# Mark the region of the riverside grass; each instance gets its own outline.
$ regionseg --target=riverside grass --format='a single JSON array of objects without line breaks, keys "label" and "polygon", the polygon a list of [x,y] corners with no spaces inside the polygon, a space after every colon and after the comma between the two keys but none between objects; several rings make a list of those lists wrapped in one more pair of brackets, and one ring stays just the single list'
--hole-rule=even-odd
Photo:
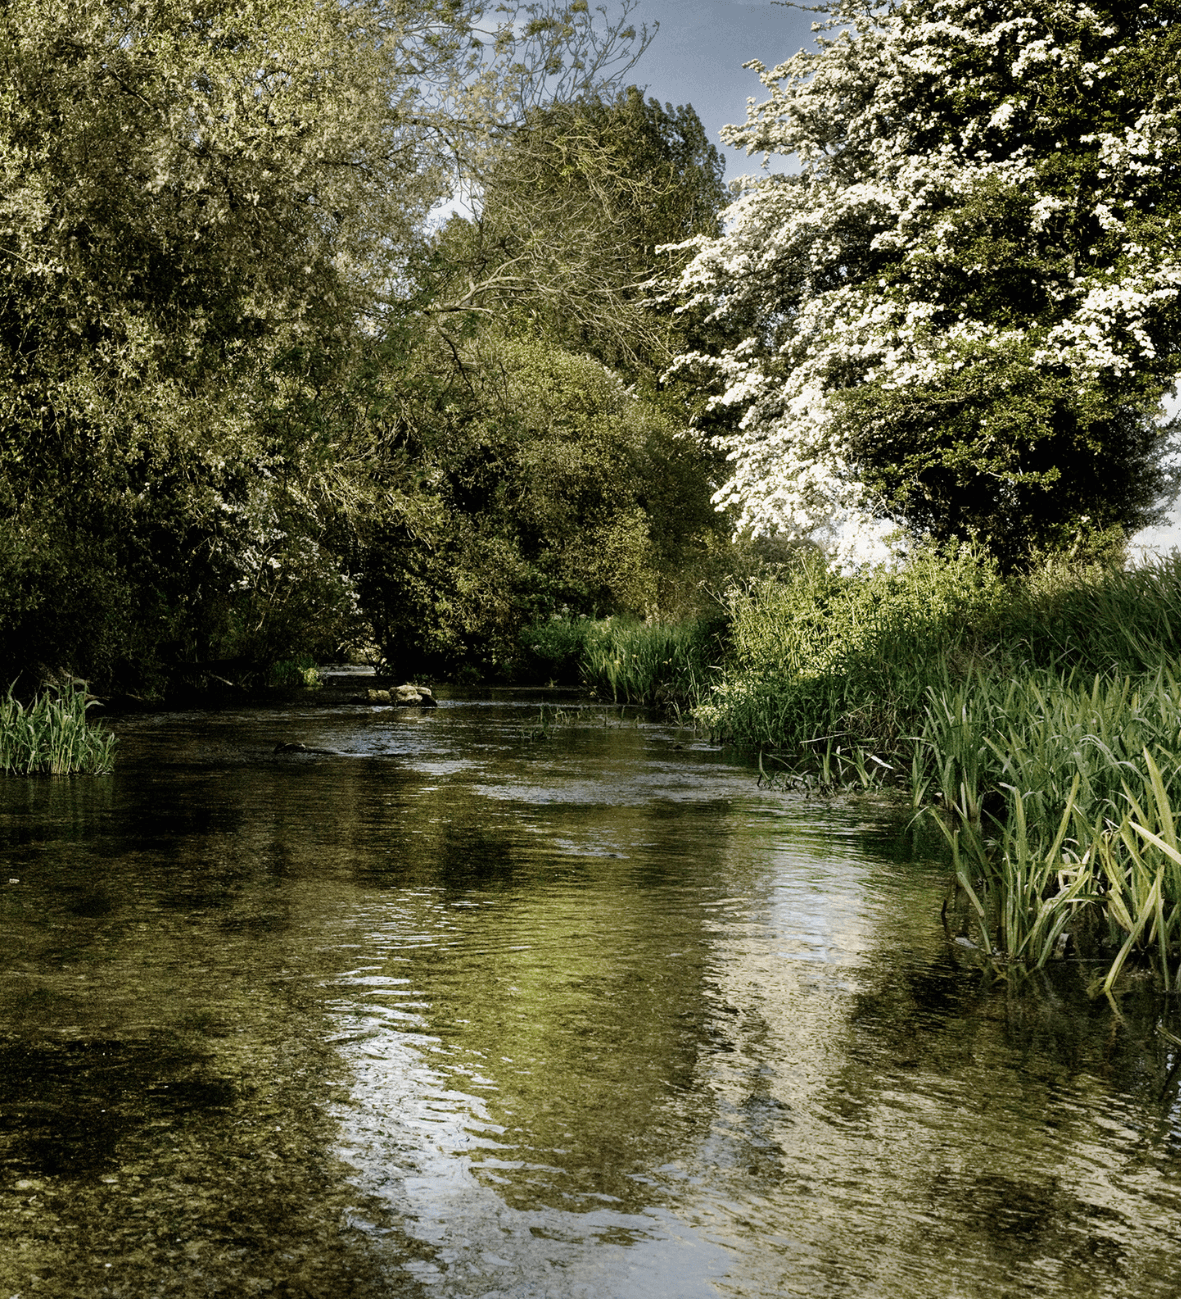
[{"label": "riverside grass", "polygon": [[78,684],[55,694],[44,692],[27,706],[14,698],[11,688],[0,700],[0,772],[16,775],[102,774],[112,770],[115,737],[89,724],[87,716],[89,708],[84,689]]},{"label": "riverside grass", "polygon": [[580,666],[583,683],[617,703],[666,706],[676,710],[691,709],[705,702],[720,670],[716,665],[724,655],[724,622],[716,618],[705,618],[678,624],[644,624],[637,620],[611,618],[590,625],[581,651]]},{"label": "riverside grass", "polygon": [[1001,682],[978,677],[932,699],[912,768],[912,798],[944,809],[937,821],[951,846],[958,890],[979,946],[1030,968],[1041,968],[1064,949],[1068,936],[1076,952],[1108,963],[1098,987],[1108,992],[1131,955],[1154,968],[1165,991],[1181,988],[1181,854],[1178,850],[1175,809],[1181,809],[1181,685],[1168,665],[1151,674],[1092,678],[1043,672],[1025,680]]},{"label": "riverside grass", "polygon": [[1181,858],[1174,810],[1181,811],[1181,557],[1133,571],[1050,563],[1027,577],[1003,579],[986,557],[964,546],[954,551],[919,550],[902,569],[841,577],[815,556],[729,596],[731,654],[696,716],[716,735],[755,747],[789,779],[865,787],[891,783],[908,786],[915,809],[933,818],[947,837],[956,874],[949,919],[1003,971],[1039,969],[1066,951],[1097,963],[1096,990],[1110,991],[1130,961],[1153,969],[1164,989],[1181,990]]}]

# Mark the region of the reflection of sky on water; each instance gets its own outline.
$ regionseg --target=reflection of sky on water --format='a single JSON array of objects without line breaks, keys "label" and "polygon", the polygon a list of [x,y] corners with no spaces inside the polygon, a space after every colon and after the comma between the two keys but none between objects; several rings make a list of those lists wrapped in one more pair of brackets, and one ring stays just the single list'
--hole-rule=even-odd
[{"label": "reflection of sky on water", "polygon": [[409,1234],[431,1248],[428,1256],[406,1266],[417,1279],[434,1283],[435,1293],[463,1295],[510,1294],[521,1298],[663,1294],[714,1296],[708,1277],[725,1272],[725,1252],[698,1239],[666,1211],[654,1208],[640,1214],[619,1213],[608,1206],[588,1212],[566,1213],[550,1208],[523,1210],[506,1205],[493,1186],[481,1184],[473,1173],[471,1154],[479,1151],[482,1177],[521,1170],[544,1174],[550,1170],[545,1163],[497,1158],[499,1126],[486,1120],[478,1089],[495,1085],[458,1067],[450,1075],[463,1086],[448,1085],[448,1071],[427,1064],[438,1047],[431,1039],[378,1031],[347,1052],[354,1078],[349,1107],[339,1112],[341,1154],[358,1167],[358,1185],[405,1217]]},{"label": "reflection of sky on water", "polygon": [[[353,971],[335,983],[338,1031],[334,1040],[348,1062],[352,1082],[348,1103],[337,1108],[341,1155],[356,1168],[358,1189],[384,1203],[405,1222],[410,1235],[426,1247],[425,1256],[403,1266],[436,1295],[511,1296],[518,1299],[608,1299],[657,1294],[711,1299],[717,1292],[710,1280],[725,1274],[727,1254],[658,1204],[633,1213],[612,1207],[614,1196],[587,1192],[577,1212],[548,1206],[525,1209],[504,1202],[497,1185],[510,1175],[560,1179],[570,1171],[553,1165],[544,1151],[521,1152],[491,1115],[487,1099],[502,1089],[497,1077],[528,1070],[510,1056],[488,1058],[431,1034],[422,994],[378,972],[379,965]],[[386,931],[370,930],[369,943],[398,950],[402,942],[396,922]],[[397,1001],[383,1005],[373,999],[378,990]],[[586,1199],[602,1201],[601,1207],[586,1208]]]},{"label": "reflection of sky on water", "polygon": [[574,804],[606,808],[641,807],[656,798],[672,802],[700,802],[723,797],[725,791],[716,783],[704,783],[698,780],[680,779],[663,772],[640,773],[634,780],[599,780],[579,779],[573,775],[565,780],[540,784],[526,781],[510,784],[482,784],[474,787],[471,793],[485,798],[525,803],[535,807],[547,804],[566,805]]},{"label": "reflection of sky on water", "polygon": [[[333,984],[339,1038],[353,1080],[349,1102],[339,1110],[342,1155],[357,1169],[358,1187],[389,1204],[427,1251],[412,1273],[439,1295],[586,1296],[711,1296],[748,1245],[734,1213],[732,1178],[744,1186],[745,1136],[733,1150],[730,1106],[717,1103],[746,1018],[763,999],[794,986],[783,968],[802,959],[830,967],[855,965],[863,946],[865,861],[825,859],[833,844],[822,829],[793,856],[776,849],[789,825],[782,797],[759,795],[747,770],[648,761],[599,763],[600,780],[586,777],[579,755],[557,752],[546,765],[502,766],[495,784],[464,771],[455,816],[512,827],[513,852],[538,871],[574,857],[608,873],[581,878],[575,908],[553,928],[549,922],[569,900],[506,892],[450,898],[425,890],[358,917],[366,951],[378,959]],[[574,1088],[591,1110],[540,1099],[530,1077],[545,1066],[538,1042],[509,1024],[513,1016],[535,1016],[562,1069],[583,1070],[578,1044],[620,1031],[625,1052],[633,1014],[666,1018],[650,1045],[669,1056],[629,1081],[630,1065],[608,1081],[612,1095],[597,1094],[593,1077],[555,1075],[556,1091]],[[615,1107],[619,1141],[656,1141],[651,1156],[611,1151],[630,1187],[625,1200],[593,1160],[602,1134],[594,1110]],[[829,976],[800,984],[808,1001],[791,1066],[811,1076],[799,1053],[842,987]],[[739,1127],[758,1130],[772,1146],[786,1110],[757,1084],[737,1105]],[[678,990],[629,1005],[616,992],[651,978],[650,964]],[[763,983],[753,997],[731,991],[738,969]],[[701,823],[687,834],[680,803],[696,806]],[[522,1186],[543,1188],[534,1206],[521,1206]],[[645,887],[642,872],[658,865],[667,872]],[[502,985],[494,1006],[480,998],[498,979]],[[662,839],[661,825],[677,827],[672,840]]]}]

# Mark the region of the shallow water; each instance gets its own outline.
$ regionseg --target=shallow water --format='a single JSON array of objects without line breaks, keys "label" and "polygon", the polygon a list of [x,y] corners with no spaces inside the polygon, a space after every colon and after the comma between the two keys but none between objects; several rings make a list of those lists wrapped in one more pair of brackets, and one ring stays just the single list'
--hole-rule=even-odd
[{"label": "shallow water", "polygon": [[[323,705],[130,719],[120,724],[119,770],[112,778],[0,782],[0,1248],[0,1297],[175,1295],[641,1297],[1174,1296],[1181,1290],[1181,1132],[1172,1057],[1155,1021],[1178,1030],[1176,1007],[1133,979],[1114,1005],[1085,996],[1085,971],[1071,966],[1019,993],[988,979],[939,927],[946,868],[923,855],[895,812],[863,803],[832,804],[758,790],[748,765],[687,732],[585,709],[537,740],[537,703],[449,700],[433,712]],[[338,750],[341,756],[274,755],[286,739]]]}]

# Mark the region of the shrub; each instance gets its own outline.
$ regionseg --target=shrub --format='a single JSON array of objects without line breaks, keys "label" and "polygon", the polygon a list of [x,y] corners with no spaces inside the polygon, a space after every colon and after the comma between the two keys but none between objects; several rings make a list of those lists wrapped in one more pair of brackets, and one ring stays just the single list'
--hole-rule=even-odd
[{"label": "shrub", "polygon": [[526,679],[565,685],[576,685],[581,679],[583,657],[588,637],[595,625],[589,618],[554,615],[550,618],[524,627],[520,637],[522,660],[518,673]]},{"label": "shrub", "polygon": [[853,576],[836,573],[819,553],[802,552],[790,567],[729,594],[732,655],[724,677],[697,715],[714,732],[762,747],[796,750],[819,739],[840,736],[895,749],[913,730],[931,686],[989,653],[986,632],[1004,598],[1004,585],[993,561],[973,547],[936,548],[921,547],[901,569],[879,567]]}]

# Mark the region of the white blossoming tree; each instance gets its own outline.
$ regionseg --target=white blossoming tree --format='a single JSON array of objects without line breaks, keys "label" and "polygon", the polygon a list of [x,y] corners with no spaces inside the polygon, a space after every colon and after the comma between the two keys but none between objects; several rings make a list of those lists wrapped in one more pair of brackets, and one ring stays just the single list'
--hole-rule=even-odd
[{"label": "white blossoming tree", "polygon": [[737,506],[743,527],[801,535],[888,519],[939,538],[978,536],[1009,564],[1088,530],[1133,529],[1151,518],[1169,483],[1158,411],[1181,366],[1181,9],[1176,0],[1128,4],[1108,0],[897,0],[884,9],[849,0],[823,24],[817,46],[770,70],[754,63],[770,93],[727,138],[753,152],[798,155],[800,172],[748,179],[726,215],[726,234],[700,242],[673,295],[707,342],[681,361],[711,386],[710,419],[733,464],[718,503]]}]

